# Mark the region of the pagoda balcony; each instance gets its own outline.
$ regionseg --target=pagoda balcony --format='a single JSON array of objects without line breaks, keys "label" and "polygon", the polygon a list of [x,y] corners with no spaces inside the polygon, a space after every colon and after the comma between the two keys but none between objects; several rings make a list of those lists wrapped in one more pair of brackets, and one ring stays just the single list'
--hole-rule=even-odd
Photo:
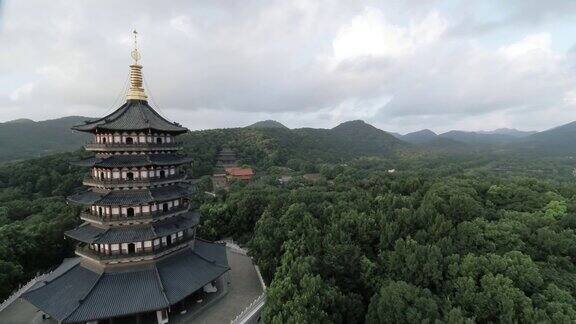
[{"label": "pagoda balcony", "polygon": [[196,235],[192,234],[190,235],[177,238],[169,244],[162,244],[158,246],[141,249],[132,253],[120,250],[100,252],[93,249],[87,244],[78,245],[74,253],[79,256],[97,260],[104,263],[119,263],[143,261],[148,260],[152,260],[189,246],[189,243],[194,241]]},{"label": "pagoda balcony", "polygon": [[166,151],[181,150],[181,142],[163,143],[131,143],[133,144],[125,143],[97,143],[91,142],[84,146],[87,151],[102,152],[127,152],[150,151]]},{"label": "pagoda balcony", "polygon": [[100,179],[89,176],[83,179],[83,185],[96,187],[111,188],[115,188],[119,189],[123,188],[144,187],[152,186],[163,185],[179,182],[186,180],[187,175],[183,173],[181,174],[176,174],[163,177],[140,178],[128,179],[123,178],[117,179]]},{"label": "pagoda balcony", "polygon": [[141,223],[146,223],[171,217],[181,213],[189,211],[191,204],[182,204],[182,205],[165,210],[160,210],[144,213],[135,213],[132,217],[124,214],[108,215],[102,215],[102,216],[88,212],[84,212],[80,213],[80,218],[85,221],[111,225],[121,225],[127,223],[132,223],[136,222]]}]

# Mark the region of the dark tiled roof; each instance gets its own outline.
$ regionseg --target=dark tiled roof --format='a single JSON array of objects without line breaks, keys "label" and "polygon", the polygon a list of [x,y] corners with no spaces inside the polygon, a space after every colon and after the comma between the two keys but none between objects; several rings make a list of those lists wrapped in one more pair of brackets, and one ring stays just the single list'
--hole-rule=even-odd
[{"label": "dark tiled roof", "polygon": [[[208,243],[200,240],[196,240],[195,245],[195,251],[189,250],[183,252],[181,257],[164,259],[158,262],[158,269],[160,277],[164,286],[166,295],[170,304],[174,304],[186,297],[221,275],[229,269],[226,258],[225,246]],[[214,249],[209,248],[205,249],[205,245],[213,245]],[[218,260],[226,260],[225,262],[218,262]]]},{"label": "dark tiled roof", "polygon": [[230,269],[226,260],[225,246],[200,240],[196,240],[194,250],[187,248],[160,260],[153,264],[117,272],[105,272],[100,274],[88,269],[77,263],[65,271],[59,271],[59,276],[46,283],[32,287],[22,297],[55,319],[66,323],[88,321],[158,310],[173,305],[222,275]]},{"label": "dark tiled roof", "polygon": [[195,226],[199,223],[200,213],[197,211],[190,211],[161,222],[138,226],[126,226],[112,227],[107,229],[99,228],[89,224],[85,224],[65,233],[67,236],[79,241],[90,243],[119,243],[136,242],[155,239],[156,238],[169,235]]},{"label": "dark tiled roof", "polygon": [[141,166],[156,165],[160,166],[165,165],[178,165],[192,162],[192,158],[188,157],[171,154],[159,154],[145,155],[139,154],[137,155],[115,155],[105,158],[93,158],[71,163],[74,165],[92,167],[92,166],[113,168],[111,167],[130,167]]},{"label": "dark tiled roof", "polygon": [[132,100],[128,100],[125,104],[110,114],[100,119],[81,125],[74,126],[73,129],[80,131],[91,132],[97,129],[117,131],[124,130],[128,131],[149,130],[149,129],[175,133],[185,133],[187,129],[175,123],[170,122],[158,114],[146,101]]},{"label": "dark tiled roof", "polygon": [[75,266],[65,271],[62,275],[55,278],[40,285],[34,287],[23,296],[27,300],[54,318],[59,319],[64,319],[74,312],[81,302],[90,292],[100,278],[100,274],[96,273],[76,264]]},{"label": "dark tiled roof", "polygon": [[94,286],[90,292],[74,312],[70,316],[66,318],[65,322],[81,322],[91,319],[96,319],[107,318],[113,316],[124,315],[165,308],[170,306],[162,290],[162,285],[158,278],[155,267],[152,267],[146,270],[112,273],[104,273],[97,285]]},{"label": "dark tiled roof", "polygon": [[190,185],[187,186],[183,184],[140,190],[114,190],[107,193],[97,193],[90,190],[73,195],[67,198],[70,202],[88,205],[97,203],[101,205],[128,205],[141,204],[158,201],[162,201],[190,196],[193,189]]},{"label": "dark tiled roof", "polygon": [[78,193],[72,195],[67,197],[67,200],[73,203],[82,204],[89,205],[87,204],[92,204],[100,200],[105,194],[93,192],[94,191],[87,190],[89,191],[85,191]]}]

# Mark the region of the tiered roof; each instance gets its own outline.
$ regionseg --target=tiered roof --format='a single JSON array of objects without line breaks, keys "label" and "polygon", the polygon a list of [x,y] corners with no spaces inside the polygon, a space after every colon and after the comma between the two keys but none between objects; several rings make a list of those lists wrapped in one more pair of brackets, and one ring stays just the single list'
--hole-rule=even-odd
[{"label": "tiered roof", "polygon": [[71,163],[74,165],[88,167],[102,167],[106,168],[123,167],[155,166],[176,165],[186,164],[191,162],[192,158],[175,154],[135,154],[131,155],[115,155],[100,158],[96,157],[89,158],[84,160]]},{"label": "tiered roof", "polygon": [[70,202],[87,205],[97,204],[100,205],[125,205],[142,204],[159,201],[163,201],[185,197],[189,197],[193,190],[192,186],[175,185],[171,186],[144,189],[140,190],[114,190],[102,193],[89,190],[70,196],[67,198]]},{"label": "tiered roof", "polygon": [[85,132],[94,132],[97,130],[122,131],[128,130],[133,131],[140,131],[153,130],[178,134],[187,132],[187,128],[183,127],[177,123],[168,121],[154,110],[150,106],[146,101],[138,100],[129,100],[115,111],[105,117],[92,121],[88,121],[83,125],[74,126],[72,129]]},{"label": "tiered roof", "polygon": [[[80,242],[77,254],[82,255],[82,249],[103,257],[109,254],[116,258],[124,258],[123,262],[102,262],[97,258],[83,257],[67,260],[44,280],[36,284],[21,296],[58,321],[62,323],[91,321],[166,309],[215,280],[229,270],[225,246],[196,239],[193,228],[199,223],[200,213],[183,208],[163,219],[150,219],[153,223],[112,226],[104,220],[96,225],[88,223],[66,232],[66,236]],[[141,65],[138,64],[139,54],[136,48],[132,54],[135,61],[131,66],[131,84],[126,103],[106,117],[74,127],[78,131],[96,133],[110,131],[117,132],[156,132],[176,135],[185,133],[187,129],[162,117],[148,105],[142,84]],[[161,202],[190,197],[194,188],[182,178],[169,185],[144,189],[105,190],[95,188],[67,197],[70,202],[88,205],[130,206]],[[189,163],[192,159],[175,154],[146,154],[150,151],[134,146],[134,151],[141,154],[127,155],[97,156],[75,164],[91,167],[124,167],[178,165]],[[137,255],[136,250],[114,254],[119,243],[151,242],[156,239],[172,236],[177,233],[177,240],[164,239],[157,250],[155,243],[148,252],[155,257],[146,259],[132,257]],[[103,152],[111,153],[114,143],[100,143]],[[158,148],[167,147],[173,143],[154,143]],[[97,244],[110,244],[104,253]],[[180,206],[189,206],[187,199],[183,199]],[[121,183],[127,180],[114,179]]]},{"label": "tiered roof", "polygon": [[88,268],[80,263],[80,258],[67,260],[45,280],[34,285],[23,297],[58,321],[65,323],[89,321],[152,311],[169,307],[201,288],[230,269],[226,257],[225,246],[196,239],[194,249],[185,248],[145,267],[140,267],[129,270],[124,269],[116,272],[99,272]]},{"label": "tiered roof", "polygon": [[175,216],[166,221],[162,222],[136,226],[123,226],[103,228],[92,225],[87,223],[65,233],[65,235],[78,241],[87,243],[108,244],[116,243],[137,242],[156,239],[157,238],[170,235],[193,227],[199,223],[200,217],[200,213],[196,211],[191,211]]}]

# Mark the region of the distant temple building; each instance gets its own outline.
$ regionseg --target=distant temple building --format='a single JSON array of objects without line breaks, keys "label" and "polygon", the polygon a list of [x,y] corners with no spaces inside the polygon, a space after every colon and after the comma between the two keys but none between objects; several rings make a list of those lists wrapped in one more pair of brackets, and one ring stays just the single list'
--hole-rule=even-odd
[{"label": "distant temple building", "polygon": [[76,130],[93,134],[95,140],[86,146],[86,150],[94,152],[94,157],[77,164],[91,168],[83,183],[90,189],[67,198],[71,202],[85,206],[81,216],[83,224],[67,232],[66,236],[78,242],[76,253],[78,258],[68,259],[55,270],[25,292],[21,297],[59,323],[150,323],[168,323],[172,312],[184,310],[186,303],[200,295],[210,294],[216,290],[216,281],[230,270],[225,246],[195,238],[200,215],[190,203],[191,188],[179,166],[190,163],[191,159],[177,153],[180,148],[175,137],[185,133],[187,129],[162,117],[149,105],[142,84],[142,77],[139,52],[135,48],[132,54],[134,62],[130,67],[131,87],[128,92],[125,104],[107,116],[72,128]]},{"label": "distant temple building", "polygon": [[[224,147],[218,154],[216,160],[216,170],[222,172],[220,173],[225,173],[223,172],[226,168],[235,167],[237,164],[237,160],[236,153],[232,150],[230,148]],[[219,172],[214,172],[217,173]]]},{"label": "distant temple building", "polygon": [[228,147],[223,147],[216,157],[216,165],[213,172],[212,181],[214,191],[221,189],[227,190],[231,182],[235,180],[249,183],[254,175],[254,169],[238,167],[236,153]]},{"label": "distant temple building", "polygon": [[229,181],[233,180],[237,180],[245,182],[251,182],[253,175],[254,177],[254,173],[253,169],[249,168],[234,167],[230,167],[225,169],[226,174],[227,178]]}]

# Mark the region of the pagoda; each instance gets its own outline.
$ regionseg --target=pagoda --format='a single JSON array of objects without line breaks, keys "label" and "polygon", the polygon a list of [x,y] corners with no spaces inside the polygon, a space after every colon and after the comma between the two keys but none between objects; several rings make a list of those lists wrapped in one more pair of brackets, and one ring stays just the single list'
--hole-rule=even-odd
[{"label": "pagoda", "polygon": [[93,142],[86,145],[85,149],[94,153],[93,157],[75,164],[91,168],[83,183],[88,189],[67,198],[70,202],[86,206],[80,216],[84,223],[64,234],[77,242],[76,258],[67,259],[54,271],[26,292],[22,297],[59,323],[123,323],[127,321],[168,323],[171,312],[182,310],[189,299],[199,294],[216,291],[215,285],[229,270],[225,245],[210,242],[195,238],[200,216],[189,201],[193,191],[181,167],[191,162],[190,158],[178,153],[181,148],[176,140],[178,135],[185,133],[187,129],[164,118],[149,105],[143,85],[142,68],[135,38],[135,48],[132,53],[133,63],[130,67],[130,87],[123,105],[105,117],[73,127],[74,130],[93,134]]}]

